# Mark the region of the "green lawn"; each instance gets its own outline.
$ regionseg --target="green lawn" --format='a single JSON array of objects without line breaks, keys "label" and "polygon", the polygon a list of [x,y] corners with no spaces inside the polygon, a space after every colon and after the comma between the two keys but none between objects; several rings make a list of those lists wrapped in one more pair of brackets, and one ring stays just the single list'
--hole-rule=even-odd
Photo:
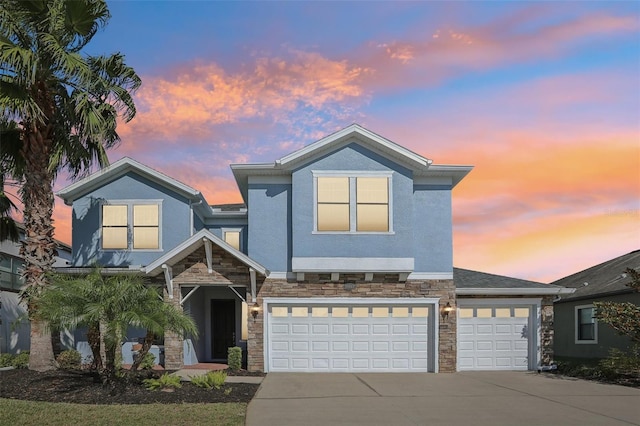
[{"label": "green lawn", "polygon": [[247,404],[241,403],[193,404],[159,404],[137,405],[93,405],[39,402],[5,399],[0,398],[0,425],[79,425],[91,424],[92,426],[121,424],[150,425],[244,425]]}]

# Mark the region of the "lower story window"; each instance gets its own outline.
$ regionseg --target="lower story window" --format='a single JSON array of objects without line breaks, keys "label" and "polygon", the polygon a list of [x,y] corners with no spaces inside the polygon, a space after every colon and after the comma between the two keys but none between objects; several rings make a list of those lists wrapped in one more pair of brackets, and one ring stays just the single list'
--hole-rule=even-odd
[{"label": "lower story window", "polygon": [[586,343],[596,343],[596,321],[594,315],[594,307],[590,305],[588,306],[580,306],[576,307],[576,341]]}]

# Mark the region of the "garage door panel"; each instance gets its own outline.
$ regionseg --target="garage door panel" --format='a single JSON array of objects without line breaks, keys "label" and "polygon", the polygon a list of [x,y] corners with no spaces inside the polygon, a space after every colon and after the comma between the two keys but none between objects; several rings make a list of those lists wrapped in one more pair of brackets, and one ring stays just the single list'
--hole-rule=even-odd
[{"label": "garage door panel", "polygon": [[478,341],[476,344],[476,350],[481,351],[489,351],[493,350],[493,342],[491,341]]},{"label": "garage door panel", "polygon": [[458,324],[458,334],[463,335],[473,335],[475,334],[475,330],[474,325],[470,324],[463,324],[462,322]]},{"label": "garage door panel", "polygon": [[405,352],[409,351],[409,342],[407,341],[396,341],[392,342],[392,350],[395,352]]},{"label": "garage door panel", "polygon": [[309,367],[309,360],[306,358],[291,358],[291,368],[296,369],[305,369]]},{"label": "garage door panel", "polygon": [[513,328],[511,324],[496,324],[495,327],[495,334],[508,334],[508,335],[513,333]]},{"label": "garage door panel", "polygon": [[332,344],[332,350],[335,352],[341,352],[348,351],[349,347],[349,342],[343,341],[333,341]]},{"label": "garage door panel", "polygon": [[307,324],[302,324],[296,323],[291,325],[291,333],[294,334],[309,334],[309,325]]},{"label": "garage door panel", "polygon": [[353,324],[352,327],[352,333],[355,335],[369,335],[370,331],[369,325],[365,324]]},{"label": "garage door panel", "polygon": [[295,341],[291,342],[291,351],[294,352],[307,352],[309,349],[309,345],[307,341]]},{"label": "garage door panel", "polygon": [[311,350],[315,352],[328,352],[329,350],[329,342],[327,341],[312,341],[311,344]]},{"label": "garage door panel", "polygon": [[383,341],[375,341],[373,342],[372,343],[372,350],[375,352],[389,352],[389,342]]},{"label": "garage door panel", "polygon": [[280,334],[284,334],[286,335],[290,334],[289,329],[289,325],[287,324],[275,324],[272,326],[271,333],[274,335]]},{"label": "garage door panel", "polygon": [[318,334],[324,335],[328,335],[329,333],[329,325],[327,324],[313,324],[312,326],[312,330],[315,335],[320,335]]},{"label": "garage door panel", "polygon": [[475,328],[475,333],[479,335],[493,335],[494,331],[494,328],[492,324],[477,324]]},{"label": "garage door panel", "polygon": [[511,341],[496,341],[495,343],[495,347],[496,351],[510,351],[512,350],[512,346]]},{"label": "garage door panel", "polygon": [[331,328],[332,334],[341,334],[348,335],[349,333],[349,325],[347,324],[333,324]]},{"label": "garage door panel", "polygon": [[369,342],[367,341],[363,342],[357,341],[353,342],[352,343],[352,350],[355,352],[365,352],[369,351]]},{"label": "garage door panel", "polygon": [[428,371],[432,366],[427,355],[429,350],[429,332],[427,312],[434,307],[414,306],[349,305],[319,306],[312,302],[308,305],[270,306],[267,327],[269,371]]},{"label": "garage door panel", "polygon": [[388,335],[390,330],[390,328],[388,324],[374,324],[372,330],[373,334],[377,334]]}]

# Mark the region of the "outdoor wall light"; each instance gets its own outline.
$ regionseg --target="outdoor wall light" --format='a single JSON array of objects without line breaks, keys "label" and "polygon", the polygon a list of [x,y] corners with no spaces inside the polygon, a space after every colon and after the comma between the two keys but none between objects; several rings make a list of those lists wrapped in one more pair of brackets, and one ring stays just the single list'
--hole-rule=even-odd
[{"label": "outdoor wall light", "polygon": [[252,316],[254,321],[255,321],[258,315],[260,308],[259,304],[256,302],[251,308],[251,314]]},{"label": "outdoor wall light", "polygon": [[452,310],[453,308],[449,302],[448,301],[444,307],[443,307],[441,311],[442,319],[444,320],[448,318],[449,314]]}]

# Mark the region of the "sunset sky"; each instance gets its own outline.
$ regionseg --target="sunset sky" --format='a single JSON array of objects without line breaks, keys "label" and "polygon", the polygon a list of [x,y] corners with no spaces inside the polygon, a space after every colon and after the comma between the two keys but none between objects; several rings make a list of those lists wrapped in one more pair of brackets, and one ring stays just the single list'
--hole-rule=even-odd
[{"label": "sunset sky", "polygon": [[[135,97],[139,115],[129,124],[118,126],[123,144],[109,153],[111,162],[127,155],[202,191],[211,205],[242,201],[228,164],[244,162],[270,162],[354,122],[441,164],[468,164],[476,167],[454,190],[454,266],[547,282],[640,248],[640,2],[289,2],[109,1],[112,19],[87,48],[89,54],[123,53],[144,81]],[[70,243],[70,208],[57,198],[54,216],[57,238]],[[56,191],[70,183],[62,176],[56,184]]]}]

